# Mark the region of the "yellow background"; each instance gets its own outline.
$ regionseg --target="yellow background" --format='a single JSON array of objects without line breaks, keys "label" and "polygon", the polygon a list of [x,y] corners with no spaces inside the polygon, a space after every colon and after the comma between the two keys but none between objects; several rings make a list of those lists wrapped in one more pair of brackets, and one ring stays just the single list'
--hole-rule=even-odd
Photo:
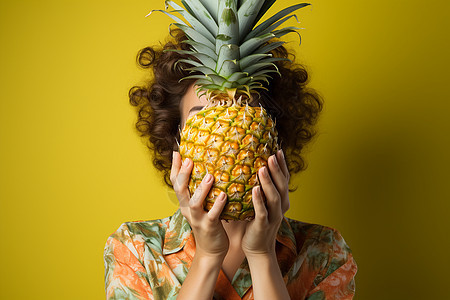
[{"label": "yellow background", "polygon": [[[0,152],[1,156],[0,207],[0,287],[2,299],[104,299],[103,248],[107,237],[125,221],[154,219],[171,215],[177,208],[153,167],[145,145],[134,131],[135,112],[128,102],[127,92],[134,85],[143,83],[148,74],[135,66],[135,55],[140,48],[157,43],[166,36],[170,18],[156,12],[149,18],[143,18],[152,9],[164,9],[163,1],[46,1],[1,1],[0,6]],[[306,221],[338,228],[352,249],[359,268],[356,280],[356,300],[385,299],[443,299],[448,296],[449,242],[449,112],[449,42],[448,1],[349,1],[313,1],[314,5],[299,12],[302,42],[297,58],[308,66],[312,85],[325,97],[325,109],[319,124],[320,134],[308,150],[308,171],[294,178],[300,189],[291,196],[292,207],[287,216]],[[291,46],[298,49],[298,37],[290,35]],[[271,12],[292,2],[280,0]]]}]

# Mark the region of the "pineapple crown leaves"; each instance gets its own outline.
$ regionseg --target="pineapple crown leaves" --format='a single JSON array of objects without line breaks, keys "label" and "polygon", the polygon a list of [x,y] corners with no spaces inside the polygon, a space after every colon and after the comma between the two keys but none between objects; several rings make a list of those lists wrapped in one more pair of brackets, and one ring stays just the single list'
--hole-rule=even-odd
[{"label": "pineapple crown leaves", "polygon": [[[290,26],[279,29],[282,24],[294,17],[299,24],[297,16],[293,13],[299,9],[312,4],[308,3],[299,3],[283,9],[256,26],[261,19],[276,0],[181,0],[183,7],[171,0],[165,0],[165,10],[152,10],[146,17],[155,11],[162,12],[174,20],[174,24],[186,34],[188,40],[182,41],[190,46],[190,50],[169,49],[164,51],[173,51],[187,55],[186,59],[178,60],[192,67],[187,68],[192,74],[182,79],[195,79],[198,95],[207,95],[209,100],[220,96],[238,96],[243,94],[251,98],[251,93],[258,89],[268,89],[263,85],[269,83],[269,73],[276,73],[280,74],[275,62],[280,61],[291,61],[287,58],[273,57],[270,52],[286,42],[281,41],[269,42],[275,38],[280,38],[289,33],[297,33],[301,39],[298,29],[304,29]],[[173,11],[167,11],[171,7]]]}]

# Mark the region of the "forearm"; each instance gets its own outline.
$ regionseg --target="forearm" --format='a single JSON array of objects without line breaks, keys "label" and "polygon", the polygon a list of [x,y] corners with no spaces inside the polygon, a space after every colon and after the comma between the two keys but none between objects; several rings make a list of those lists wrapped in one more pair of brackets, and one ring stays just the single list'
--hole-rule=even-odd
[{"label": "forearm", "polygon": [[185,280],[183,283],[177,298],[179,300],[187,299],[206,300],[211,300],[213,296],[214,290],[223,260],[223,258],[221,257],[204,256],[196,253],[193,260]]},{"label": "forearm", "polygon": [[271,255],[265,255],[247,256],[247,258],[250,269],[253,287],[254,299],[257,300],[265,299],[282,300],[286,300],[290,299],[285,282],[282,276],[275,253]]}]

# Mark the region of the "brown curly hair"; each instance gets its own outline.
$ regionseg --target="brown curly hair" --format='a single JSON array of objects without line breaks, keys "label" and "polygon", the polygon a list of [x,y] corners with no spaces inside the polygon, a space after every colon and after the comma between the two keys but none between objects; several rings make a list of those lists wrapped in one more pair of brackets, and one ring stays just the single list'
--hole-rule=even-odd
[{"label": "brown curly hair", "polygon": [[[179,80],[190,73],[184,69],[191,66],[177,61],[187,56],[173,51],[164,51],[170,49],[176,49],[189,50],[189,44],[182,42],[187,39],[185,34],[180,29],[173,29],[170,34],[172,38],[161,47],[145,47],[138,52],[136,59],[138,66],[145,69],[150,68],[154,74],[145,86],[133,86],[129,91],[129,101],[131,105],[136,107],[137,119],[135,127],[140,136],[147,140],[147,146],[153,155],[153,165],[164,174],[164,182],[171,188],[170,174],[172,159],[172,152],[177,149],[177,140],[179,140],[180,108],[179,109],[181,99],[194,80]],[[287,165],[291,175],[306,169],[307,167],[302,151],[316,134],[314,127],[323,108],[323,101],[320,95],[313,89],[305,87],[309,81],[308,74],[304,66],[293,62],[285,61],[275,62],[279,70],[281,76],[274,75],[268,87],[268,91],[264,90],[260,94],[258,99],[261,104],[276,121],[280,144],[285,154]],[[285,47],[281,46],[271,51],[274,57],[294,58],[293,54],[287,51]]]}]

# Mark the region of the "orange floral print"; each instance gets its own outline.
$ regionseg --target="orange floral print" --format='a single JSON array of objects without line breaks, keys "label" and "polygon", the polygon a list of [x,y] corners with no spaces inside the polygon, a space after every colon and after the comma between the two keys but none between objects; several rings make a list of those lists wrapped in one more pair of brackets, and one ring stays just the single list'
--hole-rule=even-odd
[{"label": "orange floral print", "polygon": [[[105,278],[106,299],[175,299],[187,274],[195,253],[195,244],[190,226],[179,210],[173,215],[164,219],[145,221],[125,222],[112,234],[108,237],[104,250]],[[355,293],[355,276],[357,272],[357,265],[350,249],[341,235],[337,230],[322,225],[306,223],[285,218],[278,231],[276,248],[278,262],[291,299],[312,300],[351,300]],[[214,300],[253,300],[252,282],[247,262],[245,258],[231,282],[221,270],[215,286]]]}]

